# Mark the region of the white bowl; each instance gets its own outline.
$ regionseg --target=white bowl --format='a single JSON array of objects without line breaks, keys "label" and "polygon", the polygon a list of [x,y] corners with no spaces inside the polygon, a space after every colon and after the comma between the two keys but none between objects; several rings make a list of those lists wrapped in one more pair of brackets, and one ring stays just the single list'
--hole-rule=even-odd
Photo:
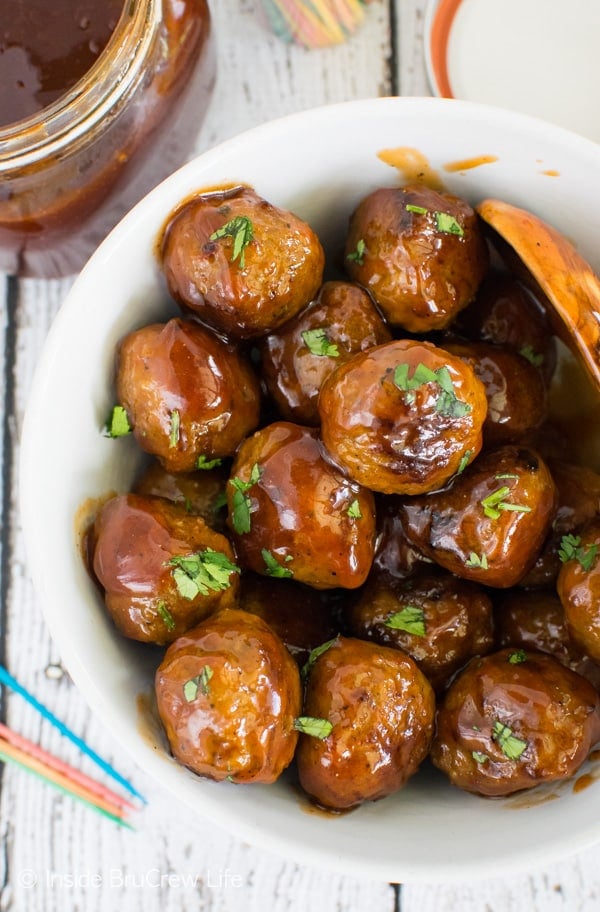
[{"label": "white bowl", "polygon": [[[575,794],[572,783],[505,800],[488,800],[461,792],[432,770],[422,770],[399,794],[337,817],[307,812],[307,805],[285,781],[272,786],[238,786],[201,780],[169,758],[162,741],[140,733],[137,695],[151,692],[156,654],[120,638],[111,624],[81,561],[75,518],[85,500],[112,490],[127,491],[138,458],[133,441],[104,439],[100,430],[113,402],[112,375],[115,344],[123,334],[170,311],[153,252],[156,236],[171,208],[193,191],[228,181],[251,183],[267,200],[294,210],[311,224],[328,245],[344,236],[347,217],[360,197],[377,186],[398,184],[400,175],[376,156],[381,149],[415,147],[439,171],[448,189],[475,202],[490,195],[530,209],[562,230],[596,268],[600,268],[600,151],[595,144],[545,123],[501,110],[457,101],[425,98],[390,98],[345,103],[301,113],[260,126],[207,152],[162,183],[124,218],[87,264],[55,319],[37,370],[23,431],[20,476],[22,517],[30,566],[51,633],[74,681],[94,711],[144,770],[191,808],[244,839],[293,859],[344,873],[389,881],[444,881],[494,875],[550,861],[593,844],[599,838],[600,784]],[[495,162],[453,173],[443,170],[446,163],[494,155]]]}]

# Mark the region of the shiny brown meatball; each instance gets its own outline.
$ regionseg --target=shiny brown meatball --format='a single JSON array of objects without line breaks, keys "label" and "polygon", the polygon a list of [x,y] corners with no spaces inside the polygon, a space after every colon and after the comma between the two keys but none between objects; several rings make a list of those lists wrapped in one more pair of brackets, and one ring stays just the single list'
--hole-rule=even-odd
[{"label": "shiny brown meatball", "polygon": [[464,359],[472,368],[485,387],[488,407],[483,429],[483,437],[487,446],[519,440],[542,424],[547,413],[546,388],[541,372],[525,358],[509,348],[480,342],[476,343],[444,343],[443,347],[453,354]]},{"label": "shiny brown meatball", "polygon": [[437,692],[443,690],[453,674],[471,658],[492,651],[493,645],[492,603],[482,588],[470,582],[458,579],[449,573],[431,571],[422,573],[405,581],[378,575],[372,577],[362,589],[357,602],[350,607],[345,615],[350,633],[354,636],[402,650],[411,656]]},{"label": "shiny brown meatball", "polygon": [[534,565],[519,584],[529,588],[550,586],[554,585],[561,567],[559,552],[563,535],[570,533],[576,534],[583,524],[600,514],[600,475],[589,468],[573,464],[562,460],[552,459],[547,462],[557,489],[557,509],[550,531]]},{"label": "shiny brown meatball", "polygon": [[410,657],[399,651],[357,639],[340,637],[316,659],[309,674],[303,714],[310,719],[322,720],[330,731],[324,738],[302,733],[296,755],[300,784],[316,803],[324,807],[339,810],[349,809],[365,801],[380,799],[400,789],[416,771],[428,752],[433,732],[435,700],[431,686]]},{"label": "shiny brown meatball", "polygon": [[233,605],[238,593],[238,570],[230,543],[224,536],[210,529],[201,517],[187,513],[185,508],[160,498],[128,494],[113,497],[99,510],[91,535],[93,572],[104,590],[107,609],[120,633],[132,639],[159,644],[169,643],[218,608]]},{"label": "shiny brown meatball", "polygon": [[509,274],[492,272],[484,279],[473,302],[458,316],[457,329],[472,338],[512,348],[530,361],[542,374],[547,384],[551,381],[556,365],[557,357],[556,342],[543,307],[526,288]]},{"label": "shiny brown meatball", "polygon": [[203,460],[232,455],[239,443],[258,424],[260,404],[260,387],[252,369],[234,347],[225,343],[213,333],[194,322],[173,319],[165,324],[154,324],[133,332],[123,339],[118,350],[117,389],[118,400],[125,408],[137,442],[142,449],[158,458],[166,470],[173,472],[191,472]]},{"label": "shiny brown meatball", "polygon": [[578,649],[572,641],[567,629],[563,607],[555,591],[549,590],[535,590],[531,591],[513,590],[497,601],[494,614],[494,625],[497,648],[512,646],[531,649],[552,655],[564,665],[588,679],[596,689],[600,689],[600,667]]},{"label": "shiny brown meatball", "polygon": [[225,491],[230,469],[219,460],[215,460],[218,464],[211,468],[190,473],[173,474],[168,472],[156,461],[152,462],[137,481],[132,489],[134,493],[161,497],[184,506],[187,512],[201,516],[211,528],[221,532],[225,530]]},{"label": "shiny brown meatball", "polygon": [[555,509],[555,487],[548,468],[535,451],[516,446],[505,446],[486,453],[444,490],[417,498],[404,498],[399,506],[399,515],[402,519],[405,533],[414,545],[438,564],[460,577],[473,580],[492,587],[507,588],[518,583],[534,562],[550,527]]},{"label": "shiny brown meatball", "polygon": [[296,580],[319,589],[359,587],[365,580],[372,565],[375,531],[374,499],[372,493],[350,480],[325,460],[316,430],[285,422],[276,422],[257,432],[242,444],[232,468],[232,476],[227,486],[229,522],[241,564],[259,574]]},{"label": "shiny brown meatball", "polygon": [[567,628],[571,637],[580,648],[595,661],[600,662],[600,519],[595,519],[583,526],[577,535],[569,535],[562,538],[560,555],[562,563],[557,582],[557,591],[565,612]]},{"label": "shiny brown meatball", "polygon": [[552,656],[508,648],[483,658],[474,659],[452,683],[437,714],[437,730],[431,752],[431,759],[457,787],[486,796],[501,796],[573,775],[585,760],[600,734],[600,696],[584,678],[562,665]]},{"label": "shiny brown meatball", "polygon": [[260,344],[262,375],[282,417],[304,424],[318,425],[320,420],[317,405],[319,392],[325,378],[338,366],[346,362],[355,354],[391,340],[391,335],[368,294],[358,286],[347,282],[331,281],[324,284],[317,299],[294,319],[262,340]]},{"label": "shiny brown meatball", "polygon": [[196,314],[202,321],[233,338],[248,338],[269,332],[293,317],[314,298],[321,284],[324,265],[324,253],[318,238],[308,225],[292,213],[272,205],[246,186],[219,193],[210,193],[193,198],[175,212],[165,230],[161,253],[162,265],[171,294],[182,306]]},{"label": "shiny brown meatball", "polygon": [[357,355],[332,373],[323,384],[319,400],[322,438],[332,458],[358,482],[375,491],[390,494],[420,494],[440,487],[479,453],[487,404],[483,386],[470,367],[459,358],[427,342],[397,340]]},{"label": "shiny brown meatball", "polygon": [[277,633],[299,665],[304,665],[313,649],[335,636],[337,632],[333,622],[333,614],[326,594],[292,580],[271,578],[250,573],[244,573],[240,583],[240,596],[239,607],[262,618]]},{"label": "shiny brown meatball", "polygon": [[196,773],[217,780],[227,779],[240,783],[270,783],[275,781],[292,760],[297,741],[294,722],[301,709],[301,686],[297,665],[279,638],[264,621],[254,615],[234,609],[226,609],[217,613],[181,637],[169,647],[156,673],[155,683],[158,711],[174,757]]},{"label": "shiny brown meatball", "polygon": [[351,217],[345,248],[345,264],[351,278],[364,286],[370,291],[390,324],[415,333],[422,333],[446,327],[474,296],[488,266],[488,253],[476,214],[466,201],[447,193],[441,193],[424,186],[377,189],[361,201]]}]

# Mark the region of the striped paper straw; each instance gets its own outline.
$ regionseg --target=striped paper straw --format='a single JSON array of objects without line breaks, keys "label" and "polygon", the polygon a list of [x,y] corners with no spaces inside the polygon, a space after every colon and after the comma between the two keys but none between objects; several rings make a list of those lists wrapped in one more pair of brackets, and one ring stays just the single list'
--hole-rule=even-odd
[{"label": "striped paper straw", "polygon": [[272,29],[284,41],[297,43],[307,48],[318,48],[341,43],[347,39],[363,21],[365,4],[372,0],[263,0],[263,5]]}]

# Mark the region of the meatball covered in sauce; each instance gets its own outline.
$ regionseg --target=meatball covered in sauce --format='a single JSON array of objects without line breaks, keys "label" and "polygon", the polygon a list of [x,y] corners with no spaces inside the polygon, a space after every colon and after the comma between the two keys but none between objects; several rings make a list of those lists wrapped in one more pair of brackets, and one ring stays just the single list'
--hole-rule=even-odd
[{"label": "meatball covered in sauce", "polygon": [[217,613],[182,636],[169,647],[156,673],[155,684],[158,712],[174,757],[197,774],[217,780],[227,779],[240,783],[271,783],[277,779],[293,758],[298,735],[293,725],[301,710],[301,686],[297,665],[279,638],[263,620],[249,613],[235,609],[226,609]]},{"label": "meatball covered in sauce", "polygon": [[349,282],[331,281],[324,284],[317,299],[296,317],[261,341],[260,346],[262,375],[282,417],[304,424],[319,425],[319,417],[317,405],[319,392],[325,378],[338,366],[346,362],[355,354],[391,340],[391,335],[369,295],[360,287]]},{"label": "meatball covered in sauce", "polygon": [[492,603],[481,587],[441,571],[432,571],[421,573],[405,581],[378,574],[372,577],[362,589],[359,598],[348,610],[345,616],[351,635],[384,645],[401,649],[410,655],[428,679],[436,691],[442,690],[455,672],[471,658],[491,651],[493,647]]},{"label": "meatball covered in sauce", "polygon": [[486,796],[501,796],[573,775],[585,760],[600,735],[600,697],[589,682],[560,663],[550,655],[509,648],[485,657],[472,660],[451,685],[437,714],[437,729],[431,752],[432,762],[446,774],[455,786]]},{"label": "meatball covered in sauce", "polygon": [[344,588],[355,589],[365,581],[372,564],[375,534],[374,500],[372,493],[349,479],[325,459],[316,429],[306,428],[287,422],[277,422],[262,429],[244,441],[238,452],[227,487],[229,523],[241,565],[257,573],[280,578],[290,578],[318,589]]},{"label": "meatball covered in sauce", "polygon": [[477,215],[467,202],[453,195],[420,186],[399,188],[379,188],[363,199],[351,216],[345,248],[345,266],[351,278],[368,289],[375,299],[389,323],[414,333],[422,333],[445,328],[473,298],[488,267],[488,255]]},{"label": "meatball covered in sauce", "polygon": [[253,370],[241,354],[210,331],[195,322],[173,319],[165,324],[153,324],[132,332],[119,345],[116,383],[118,400],[125,409],[136,440],[141,449],[157,457],[165,469],[172,472],[190,472],[198,467],[199,462],[232,455],[242,439],[258,425],[260,405],[260,387]]},{"label": "meatball covered in sauce", "polygon": [[93,573],[104,591],[106,608],[120,632],[131,639],[159,644],[167,644],[220,607],[233,605],[237,597],[239,582],[233,551],[227,538],[209,528],[201,517],[187,513],[184,507],[158,497],[129,494],[114,496],[100,509],[91,532],[91,556]]},{"label": "meatball covered in sauce", "polygon": [[331,456],[357,482],[377,492],[414,495],[440,488],[479,453],[482,441],[482,428],[487,409],[487,403],[483,386],[470,367],[461,359],[429,343],[409,340],[397,340],[356,355],[347,363],[337,368],[324,382],[319,399],[322,438]]},{"label": "meatball covered in sauce", "polygon": [[430,684],[410,657],[397,650],[353,638],[339,637],[315,659],[309,674],[302,720],[306,720],[296,754],[300,785],[317,804],[335,810],[349,809],[369,800],[380,799],[400,789],[415,772],[427,755],[433,734],[435,698]]},{"label": "meatball covered in sauce", "polygon": [[292,213],[272,205],[246,186],[221,193],[211,193],[191,199],[175,212],[166,228],[162,244],[161,259],[168,286],[173,298],[203,321],[231,338],[248,338],[269,332],[293,317],[314,298],[321,284],[324,265],[324,253],[318,237],[305,222]]},{"label": "meatball covered in sauce", "polygon": [[506,446],[487,452],[444,490],[419,497],[402,499],[398,509],[403,521],[405,534],[414,545],[438,564],[460,577],[473,580],[491,587],[507,588],[518,583],[532,565],[547,535],[555,510],[555,485],[547,466],[535,451],[519,446]]},{"label": "meatball covered in sauce", "polygon": [[215,530],[222,532],[225,526],[225,514],[224,505],[225,488],[230,470],[222,464],[220,459],[201,461],[207,468],[195,472],[174,474],[166,471],[156,460],[151,463],[136,482],[133,488],[133,493],[162,497],[184,506],[187,512],[199,515]]},{"label": "meatball covered in sauce", "polygon": [[560,555],[562,563],[557,582],[557,591],[564,609],[567,626],[570,635],[576,644],[595,661],[600,662],[600,519],[595,519],[584,525],[579,534],[562,537]]}]

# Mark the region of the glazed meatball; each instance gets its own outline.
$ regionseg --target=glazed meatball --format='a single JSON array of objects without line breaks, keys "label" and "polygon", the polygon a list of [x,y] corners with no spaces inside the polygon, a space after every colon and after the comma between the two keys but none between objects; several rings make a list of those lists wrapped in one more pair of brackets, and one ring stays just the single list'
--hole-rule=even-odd
[{"label": "glazed meatball", "polygon": [[210,193],[190,199],[174,213],[166,228],[162,242],[161,261],[171,295],[186,309],[194,313],[204,322],[232,338],[242,339],[264,334],[271,331],[293,317],[314,298],[321,284],[324,265],[324,253],[318,238],[308,225],[292,213],[272,205],[246,186],[219,193]]},{"label": "glazed meatball", "polygon": [[552,655],[564,665],[588,679],[596,688],[600,690],[600,667],[578,649],[572,641],[567,629],[563,607],[555,591],[549,590],[536,590],[530,591],[514,590],[501,597],[495,604],[494,620],[496,647],[501,648],[510,646],[531,649]]},{"label": "glazed meatball", "polygon": [[143,450],[157,457],[165,469],[171,472],[191,472],[203,461],[232,455],[242,439],[258,425],[260,406],[260,386],[250,366],[233,346],[226,344],[213,333],[194,322],[173,319],[165,324],[154,324],[133,332],[124,338],[119,346],[117,372],[117,397],[127,413],[136,441]]},{"label": "glazed meatball", "polygon": [[471,338],[509,347],[520,354],[539,370],[548,385],[553,375],[557,359],[556,340],[552,333],[544,308],[523,285],[509,274],[492,272],[484,279],[473,302],[458,317],[456,328]]},{"label": "glazed meatball", "polygon": [[511,349],[480,342],[467,344],[461,343],[444,343],[443,348],[466,361],[473,369],[485,388],[488,408],[483,428],[483,435],[486,446],[495,445],[519,440],[542,424],[547,412],[546,388],[542,375],[527,359]]},{"label": "glazed meatball", "polygon": [[331,281],[324,284],[317,299],[294,319],[266,337],[260,344],[262,375],[282,417],[304,424],[318,425],[320,420],[317,405],[319,392],[325,378],[338,366],[346,362],[355,354],[391,340],[391,335],[369,295],[358,286],[347,282]]},{"label": "glazed meatball", "polygon": [[435,191],[424,186],[398,188],[383,188],[376,190],[361,201],[351,217],[345,248],[345,263],[349,276],[370,291],[390,324],[415,333],[424,333],[446,327],[474,296],[488,266],[488,255],[477,215],[467,202],[448,193]]},{"label": "glazed meatball", "polygon": [[428,752],[433,732],[435,700],[432,688],[411,658],[400,651],[353,638],[338,637],[314,662],[309,674],[302,720],[307,719],[301,730],[305,732],[301,736],[296,755],[300,785],[317,804],[335,810],[349,809],[365,801],[380,799],[400,789],[416,771]]},{"label": "glazed meatball", "polygon": [[409,340],[397,340],[356,355],[347,363],[337,368],[323,383],[319,400],[322,439],[331,456],[356,481],[377,492],[415,495],[439,488],[475,457],[481,448],[483,424],[488,407],[483,386],[470,367],[461,359],[429,343]]},{"label": "glazed meatball", "polygon": [[169,643],[218,608],[233,605],[237,597],[239,572],[230,543],[224,536],[210,529],[201,517],[187,513],[184,507],[158,497],[127,494],[113,497],[99,510],[91,534],[92,571],[104,591],[106,608],[120,632],[131,639],[159,644]]},{"label": "glazed meatball", "polygon": [[371,577],[361,591],[358,599],[349,609],[346,616],[349,631],[354,636],[402,650],[412,657],[437,692],[443,690],[453,674],[471,658],[491,651],[493,647],[492,603],[481,587],[443,572],[428,571],[420,573],[409,580],[387,579],[381,574]]},{"label": "glazed meatball", "polygon": [[156,673],[155,682],[158,712],[174,757],[197,774],[216,780],[228,779],[238,783],[273,783],[291,762],[297,741],[294,723],[301,710],[301,686],[297,665],[279,638],[262,619],[244,611],[225,609],[212,616],[181,637],[169,647]]},{"label": "glazed meatball", "polygon": [[600,475],[591,469],[562,460],[550,459],[548,464],[557,489],[557,508],[551,529],[533,567],[521,581],[521,585],[529,588],[550,586],[555,584],[561,565],[559,552],[563,535],[570,533],[577,534],[578,530],[588,521],[600,515]]},{"label": "glazed meatball", "polygon": [[262,618],[277,633],[299,665],[303,666],[314,648],[334,637],[337,631],[333,621],[333,612],[326,593],[298,583],[294,580],[271,578],[246,572],[240,580],[240,596],[239,607]]},{"label": "glazed meatball", "polygon": [[595,661],[600,662],[600,519],[595,519],[583,526],[578,535],[568,535],[563,537],[559,553],[562,563],[557,582],[557,591],[565,612],[567,628],[571,637],[580,648]]},{"label": "glazed meatball", "polygon": [[288,422],[276,422],[257,432],[240,446],[227,487],[229,523],[241,564],[259,574],[283,578],[290,578],[318,589],[341,588],[355,589],[365,581],[372,565],[375,531],[374,499],[371,493],[346,477],[325,459],[316,429],[305,428]]},{"label": "glazed meatball", "polygon": [[222,464],[221,459],[205,460],[206,469],[190,473],[175,474],[168,472],[156,461],[152,462],[137,481],[132,489],[134,493],[161,497],[184,506],[187,512],[201,516],[211,528],[221,532],[225,531],[225,488],[229,475],[229,468]]},{"label": "glazed meatball", "polygon": [[444,490],[417,498],[403,498],[398,508],[406,536],[418,549],[440,565],[460,577],[473,580],[491,587],[507,588],[518,583],[532,565],[545,539],[555,512],[555,486],[547,466],[535,451],[516,446],[505,446],[486,453]]},{"label": "glazed meatball", "polygon": [[600,734],[600,697],[589,682],[548,655],[509,648],[485,657],[472,660],[451,685],[437,714],[437,730],[431,752],[431,759],[457,787],[486,796],[501,796],[573,775],[585,760]]}]

